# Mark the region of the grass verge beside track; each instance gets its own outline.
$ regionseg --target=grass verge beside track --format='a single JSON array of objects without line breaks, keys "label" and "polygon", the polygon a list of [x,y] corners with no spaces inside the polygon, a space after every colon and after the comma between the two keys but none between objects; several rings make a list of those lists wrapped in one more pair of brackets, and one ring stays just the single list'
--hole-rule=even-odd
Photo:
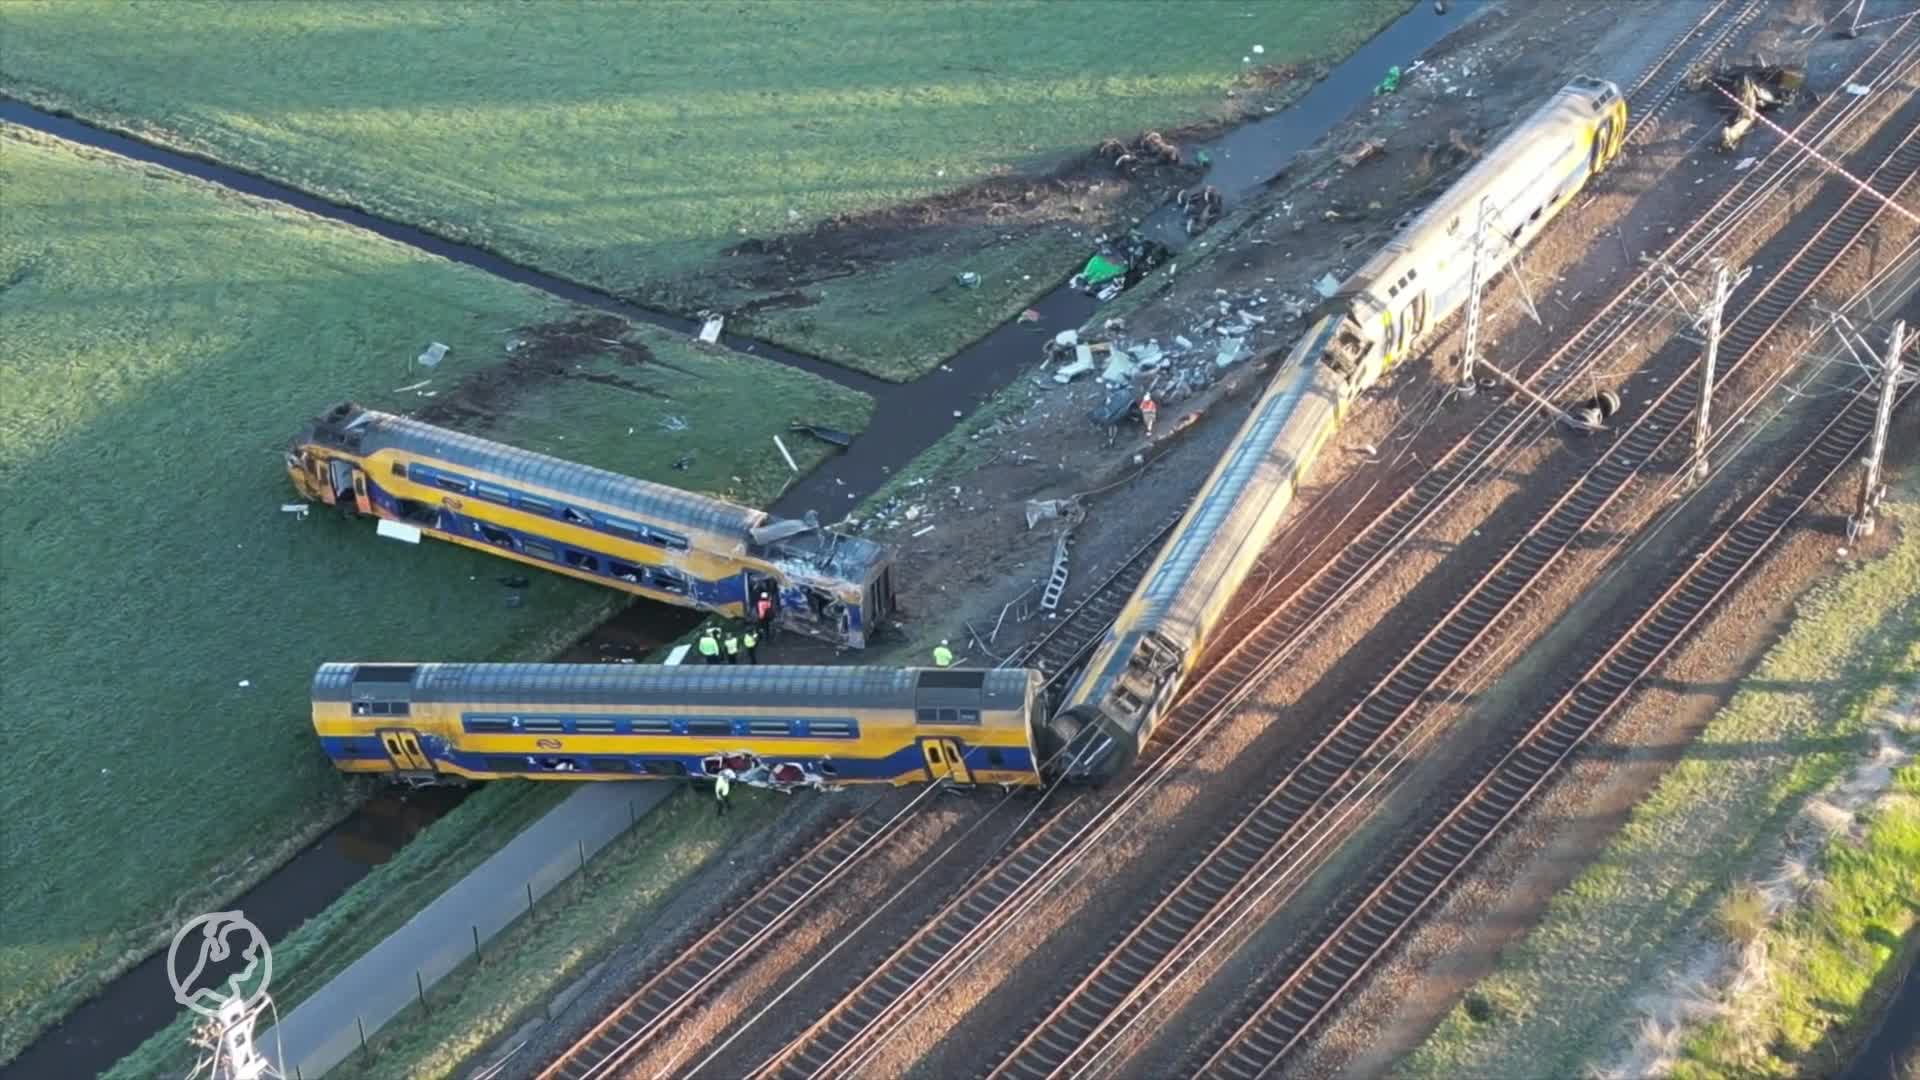
[{"label": "grass verge beside track", "polygon": [[[674,310],[762,303],[741,325],[890,378],[921,373],[1069,273],[1090,254],[1086,234],[1140,209],[1104,166],[1056,186],[1041,180],[1078,162],[1105,138],[1220,123],[1261,109],[1301,86],[1298,69],[1339,60],[1412,5],[1411,0],[1319,0],[913,4],[858,0],[546,7],[450,2],[404,5],[200,2],[186,20],[169,4],[13,0],[4,6],[0,90],[493,250],[526,264]],[[1008,285],[1004,296],[961,296],[949,287],[960,270]],[[746,240],[793,248],[733,253]]]},{"label": "grass verge beside track", "polygon": [[[1798,605],[1792,625],[1605,850],[1550,906],[1542,924],[1505,952],[1499,964],[1395,1071],[1405,1077],[1576,1075],[1618,1052],[1627,1024],[1679,950],[1711,938],[1737,880],[1755,873],[1754,861],[1787,831],[1807,797],[1858,766],[1871,717],[1920,672],[1920,489],[1910,487],[1885,516],[1902,531],[1891,552],[1822,584]],[[1856,1022],[1873,1003],[1867,991],[1898,950],[1897,937],[1916,912],[1889,899],[1887,890],[1920,877],[1920,854],[1908,811],[1881,819],[1888,833],[1859,850],[1840,840],[1827,856],[1829,897],[1806,922],[1783,928],[1780,946],[1794,956],[1770,990],[1781,1004],[1765,1011],[1779,1038],[1763,1040],[1760,1060],[1729,1060],[1733,1044],[1705,1033],[1688,1047],[1695,1075],[1791,1075],[1810,1067],[1800,1056],[1825,1037]],[[1870,926],[1880,927],[1880,939],[1844,940]],[[1843,978],[1831,978],[1841,957],[1854,968]],[[1881,880],[1890,867],[1905,878]]]},{"label": "grass verge beside track", "polygon": [[[481,430],[679,486],[724,488],[748,503],[769,501],[790,477],[768,439],[790,419],[763,406],[771,398],[832,426],[860,429],[870,403],[823,380],[623,327],[622,389],[552,375],[516,382],[504,360],[509,333],[583,317],[534,292],[355,231],[0,124],[0,475],[0,633],[8,771],[0,809],[0,1060],[170,936],[178,921],[238,894],[347,812],[355,798],[313,745],[305,694],[316,663],[340,658],[525,659],[549,656],[621,603],[620,593],[537,573],[521,607],[506,608],[494,579],[509,569],[499,559],[432,542],[416,548],[380,541],[366,522],[277,512],[293,495],[279,451],[309,417],[343,397],[402,411],[468,398]],[[435,375],[436,398],[401,393],[410,358],[435,339],[453,347]],[[492,388],[484,397],[454,386],[470,377]],[[795,441],[804,467],[826,451]],[[686,430],[664,431],[661,412],[682,417]]]}]

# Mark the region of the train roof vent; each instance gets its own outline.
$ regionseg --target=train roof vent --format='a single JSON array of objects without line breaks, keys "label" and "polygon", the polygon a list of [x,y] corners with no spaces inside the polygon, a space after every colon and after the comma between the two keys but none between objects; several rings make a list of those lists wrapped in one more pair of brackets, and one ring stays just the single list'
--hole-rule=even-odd
[{"label": "train roof vent", "polygon": [[936,670],[924,671],[920,674],[918,686],[922,688],[935,689],[978,689],[984,685],[987,673],[983,668],[973,670]]}]

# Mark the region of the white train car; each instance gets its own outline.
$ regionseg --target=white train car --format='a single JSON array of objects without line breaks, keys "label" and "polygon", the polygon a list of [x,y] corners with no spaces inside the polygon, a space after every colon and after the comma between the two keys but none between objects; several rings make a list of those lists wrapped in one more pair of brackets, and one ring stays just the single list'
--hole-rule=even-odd
[{"label": "white train car", "polygon": [[1489,279],[1539,234],[1580,188],[1618,154],[1626,136],[1626,104],[1614,83],[1578,77],[1506,135],[1489,153],[1345,282],[1322,315],[1290,352],[1241,430],[1049,723],[1043,752],[1071,782],[1099,783],[1122,771],[1135,759],[1276,529],[1298,484],[1355,399],[1468,301],[1476,230],[1483,203],[1490,212],[1481,273]]}]

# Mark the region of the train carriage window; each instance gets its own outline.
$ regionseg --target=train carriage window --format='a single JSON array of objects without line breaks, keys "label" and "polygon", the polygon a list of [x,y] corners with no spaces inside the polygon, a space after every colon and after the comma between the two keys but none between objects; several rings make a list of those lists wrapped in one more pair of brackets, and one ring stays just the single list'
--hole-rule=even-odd
[{"label": "train carriage window", "polygon": [[475,522],[475,532],[489,542],[500,546],[511,547],[513,542],[511,534],[506,531],[484,523]]},{"label": "train carriage window", "polygon": [[591,759],[593,770],[601,772],[626,772],[631,771],[628,759],[616,757],[597,757]]},{"label": "train carriage window", "polygon": [[489,756],[484,759],[488,770],[500,773],[519,773],[527,771],[527,760],[521,757],[511,756]]},{"label": "train carriage window", "polygon": [[916,714],[916,722],[923,724],[931,724],[938,723],[938,710],[934,708],[918,708]]},{"label": "train carriage window", "polygon": [[511,722],[502,718],[468,718],[463,721],[464,729],[471,733],[502,732],[511,730]]},{"label": "train carriage window", "polygon": [[641,569],[632,565],[618,560],[608,559],[608,573],[617,578],[633,583],[638,583],[641,579]]},{"label": "train carriage window", "polygon": [[558,558],[555,549],[546,544],[531,540],[523,540],[521,545],[524,552],[533,556],[550,561],[554,561]]},{"label": "train carriage window", "polygon": [[440,474],[435,477],[435,482],[440,488],[452,492],[464,494],[468,492],[471,486],[470,482],[463,478],[445,474]]},{"label": "train carriage window", "polygon": [[519,509],[529,512],[550,516],[552,512],[552,505],[544,500],[529,496],[521,495],[516,497],[516,503]]},{"label": "train carriage window", "polygon": [[640,528],[633,524],[622,520],[611,518],[601,518],[600,525],[603,530],[625,539],[637,541],[642,538]]},{"label": "train carriage window", "polygon": [[939,722],[943,724],[955,724],[959,723],[959,710],[952,708],[941,708],[939,711]]},{"label": "train carriage window", "polygon": [[987,752],[987,760],[990,766],[995,767],[1000,767],[1004,765],[1004,756],[1001,750],[996,747],[990,747]]},{"label": "train carriage window", "polygon": [[521,730],[528,732],[563,732],[565,727],[564,722],[557,718],[524,718],[520,724]]},{"label": "train carriage window", "polygon": [[980,721],[980,714],[977,709],[958,709],[958,723],[963,724],[978,724]]},{"label": "train carriage window", "polygon": [[789,723],[784,720],[750,720],[749,725],[749,733],[758,736],[787,736],[790,732]]},{"label": "train carriage window", "polygon": [[570,507],[562,507],[560,511],[560,518],[569,523],[590,527],[594,524],[592,519],[587,515]]},{"label": "train carriage window", "polygon": [[575,730],[580,733],[613,733],[616,728],[615,721],[607,718],[576,718],[574,722]]},{"label": "train carriage window", "polygon": [[731,721],[721,720],[690,720],[687,724],[687,734],[695,736],[727,736],[733,734],[733,725]]},{"label": "train carriage window", "polygon": [[833,720],[815,720],[810,723],[809,730],[812,735],[819,737],[855,737],[857,733],[856,725],[851,721]]},{"label": "train carriage window", "polygon": [[690,584],[684,575],[670,568],[656,567],[649,570],[647,583],[654,588],[683,595],[690,594]]},{"label": "train carriage window", "polygon": [[683,776],[687,774],[684,764],[676,760],[666,759],[644,759],[642,765],[643,770],[649,774],[667,776]]},{"label": "train carriage window", "polygon": [[570,549],[564,549],[563,554],[564,560],[568,565],[591,572],[598,572],[598,561],[594,556]]},{"label": "train carriage window", "polygon": [[665,718],[642,717],[630,719],[629,728],[632,734],[668,735],[673,734],[672,720]]},{"label": "train carriage window", "polygon": [[408,476],[407,465],[401,462],[394,462],[391,467],[392,475],[404,478]]},{"label": "train carriage window", "polygon": [[476,482],[474,486],[474,494],[483,499],[504,505],[510,505],[512,498],[511,492],[506,489],[493,485]]}]

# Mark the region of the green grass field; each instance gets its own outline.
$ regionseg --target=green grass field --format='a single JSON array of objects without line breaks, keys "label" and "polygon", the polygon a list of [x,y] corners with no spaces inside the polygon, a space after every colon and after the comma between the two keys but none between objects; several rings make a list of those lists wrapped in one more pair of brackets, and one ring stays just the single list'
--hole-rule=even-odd
[{"label": "green grass field", "polygon": [[[1920,490],[1912,479],[1888,515],[1903,532],[1890,555],[1858,566],[1818,588],[1797,607],[1793,624],[1594,862],[1552,903],[1540,926],[1504,952],[1499,964],[1396,1071],[1405,1078],[1579,1076],[1610,1058],[1655,977],[1726,920],[1723,902],[1740,879],[1754,874],[1753,860],[1792,823],[1806,797],[1860,764],[1868,717],[1920,674]],[[1783,983],[1782,1029],[1795,1024],[1788,1037],[1768,1041],[1768,1062],[1715,1061],[1711,1042],[1699,1043],[1693,1076],[1825,1075],[1797,1056],[1820,1037],[1859,1018],[1867,987],[1895,950],[1862,940],[1837,949],[1821,938],[1835,925],[1844,933],[1914,917],[1895,896],[1918,873],[1912,832],[1901,818],[1880,847],[1837,855],[1835,920],[1806,932],[1806,972]],[[1904,878],[1873,882],[1902,859]]]},{"label": "green grass field", "polygon": [[[1220,120],[1261,97],[1242,58],[1278,66],[1339,59],[1412,4],[1412,0],[1189,0],[1180,4],[1078,0],[898,4],[875,0],[564,5],[198,2],[189,19],[172,3],[13,0],[0,9],[0,89],[489,248],[556,273],[681,310],[784,292],[786,281],[744,286],[726,249],[747,239],[796,235],[824,221],[953,191],[989,177],[1048,170],[1111,138]],[[982,333],[1021,301],[944,301],[940,292],[962,268],[1041,292],[1087,257],[1087,242],[1054,231],[1045,253],[1017,243],[971,256],[1011,230],[979,221],[918,247],[916,257],[843,271],[841,265],[800,267],[812,306],[747,322],[767,334],[889,376],[909,375]]]},{"label": "green grass field", "polygon": [[[452,345],[435,387],[500,363],[510,330],[578,315],[542,296],[378,239],[0,125],[0,474],[0,644],[9,665],[2,689],[9,736],[0,891],[0,1059],[169,934],[178,919],[230,898],[348,808],[353,796],[314,748],[305,708],[305,688],[318,661],[358,657],[479,659],[545,656],[618,604],[617,593],[537,574],[521,608],[506,608],[494,579],[508,564],[443,544],[412,547],[376,540],[369,525],[318,512],[302,521],[277,509],[293,498],[279,450],[309,416],[346,396],[383,408],[414,409],[438,400],[392,393],[407,381],[406,361],[431,339]],[[861,428],[868,401],[814,377],[743,360],[716,360],[681,341],[635,329],[655,361],[621,367],[622,377],[668,399],[568,380],[526,386],[487,430],[653,479],[768,501],[789,478],[769,440],[789,419],[752,406],[769,393],[836,427]],[[792,449],[809,464],[823,451],[795,442]],[[683,418],[686,430],[665,432],[662,414]]]}]

